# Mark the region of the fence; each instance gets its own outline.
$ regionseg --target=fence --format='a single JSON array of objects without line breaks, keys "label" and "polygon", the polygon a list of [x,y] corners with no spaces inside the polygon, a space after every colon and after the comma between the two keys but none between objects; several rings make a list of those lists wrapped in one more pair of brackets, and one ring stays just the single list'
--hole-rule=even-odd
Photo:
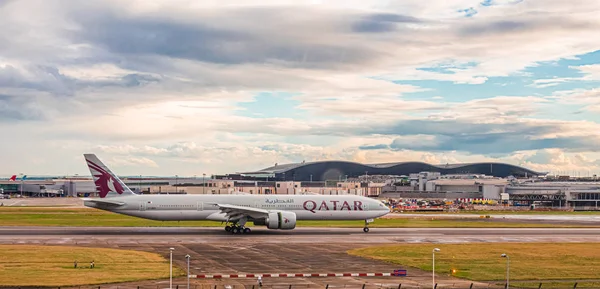
[{"label": "fence", "polygon": [[[288,284],[284,283],[276,284],[264,284],[262,287],[255,284],[211,284],[190,284],[189,289],[406,289],[428,289],[433,287],[431,283],[424,284],[410,283],[388,283],[384,284],[374,283],[365,284],[359,283],[350,284],[338,283],[334,283],[321,285],[312,283],[304,284]],[[564,288],[567,289],[583,289],[600,288],[600,282],[558,282],[541,282],[517,283],[511,283],[510,288],[537,289],[551,288],[556,289]],[[47,287],[11,286],[0,286],[0,288],[23,289],[169,289],[168,280],[158,285],[154,284],[150,285],[112,285],[108,284],[92,286]],[[497,289],[504,288],[507,286],[501,282],[483,283],[478,284],[465,282],[458,284],[436,284],[434,289]],[[173,284],[172,289],[188,289],[187,284],[179,282]]]}]

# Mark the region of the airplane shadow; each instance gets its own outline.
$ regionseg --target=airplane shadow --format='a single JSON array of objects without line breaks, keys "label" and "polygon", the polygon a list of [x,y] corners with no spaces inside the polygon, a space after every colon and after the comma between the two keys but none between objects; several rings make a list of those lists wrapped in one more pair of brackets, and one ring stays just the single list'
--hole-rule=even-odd
[{"label": "airplane shadow", "polygon": [[390,234],[390,232],[378,231],[372,228],[370,232],[365,233],[360,229],[337,230],[318,229],[312,230],[308,229],[298,230],[288,230],[284,231],[280,230],[260,229],[253,229],[251,233],[247,234],[234,234],[221,230],[198,228],[130,228],[96,228],[83,230],[73,229],[42,230],[42,231],[33,229],[4,231],[0,230],[0,235],[71,235],[102,236],[124,235],[131,236],[222,236],[241,237],[264,236],[296,236],[327,235],[342,235],[361,234],[366,236],[373,235]]}]

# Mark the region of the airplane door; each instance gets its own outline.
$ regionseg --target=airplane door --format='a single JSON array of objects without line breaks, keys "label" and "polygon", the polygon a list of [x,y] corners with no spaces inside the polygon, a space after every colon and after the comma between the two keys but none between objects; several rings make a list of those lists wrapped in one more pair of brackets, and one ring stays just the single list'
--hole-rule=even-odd
[{"label": "airplane door", "polygon": [[144,201],[145,202],[140,202],[140,211],[145,211],[146,209],[146,202]]},{"label": "airplane door", "polygon": [[197,202],[197,210],[199,211],[203,211],[203,202]]}]

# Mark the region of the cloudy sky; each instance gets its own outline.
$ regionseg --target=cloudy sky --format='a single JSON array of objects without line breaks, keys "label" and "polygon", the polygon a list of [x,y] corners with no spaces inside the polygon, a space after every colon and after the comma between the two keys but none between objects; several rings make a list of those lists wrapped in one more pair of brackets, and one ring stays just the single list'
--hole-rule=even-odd
[{"label": "cloudy sky", "polygon": [[369,163],[407,161],[442,163],[497,161],[521,165],[534,170],[585,175],[600,171],[600,0],[563,0],[299,1],[173,1],[122,1],[0,0],[0,128],[3,132],[0,144],[0,175],[24,174],[89,174],[81,154],[93,151],[118,174],[172,175],[217,174],[260,169],[278,163],[337,159]]}]

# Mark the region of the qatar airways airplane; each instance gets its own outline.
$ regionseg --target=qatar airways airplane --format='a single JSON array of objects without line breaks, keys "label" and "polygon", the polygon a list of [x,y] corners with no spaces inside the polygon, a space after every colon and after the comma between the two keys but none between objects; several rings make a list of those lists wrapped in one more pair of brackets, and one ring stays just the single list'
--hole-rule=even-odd
[{"label": "qatar airways airplane", "polygon": [[355,195],[254,195],[242,194],[220,195],[140,195],[133,192],[107,167],[93,154],[84,154],[87,163],[99,194],[100,198],[84,198],[85,206],[122,214],[153,220],[174,221],[206,220],[226,222],[225,230],[234,234],[251,233],[251,229],[244,226],[248,222],[271,229],[290,230],[296,228],[296,220],[365,220],[364,232],[369,232],[368,224],[376,218],[388,214],[390,210],[386,205],[377,200]]}]

